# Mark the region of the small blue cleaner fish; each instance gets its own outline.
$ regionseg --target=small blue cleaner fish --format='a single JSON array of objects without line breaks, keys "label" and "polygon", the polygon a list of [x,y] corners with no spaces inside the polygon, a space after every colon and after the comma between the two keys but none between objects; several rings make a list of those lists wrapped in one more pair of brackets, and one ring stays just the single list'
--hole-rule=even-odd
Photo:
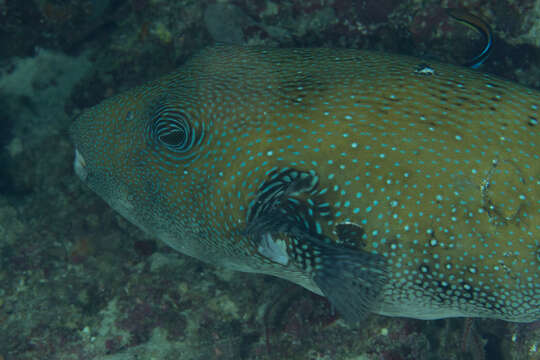
[{"label": "small blue cleaner fish", "polygon": [[482,35],[485,41],[485,45],[481,52],[473,58],[462,65],[475,69],[479,68],[489,56],[493,47],[493,31],[487,22],[481,18],[461,9],[448,9],[448,13],[452,18],[476,30]]},{"label": "small blue cleaner fish", "polygon": [[539,125],[540,92],[472,70],[434,62],[427,64],[415,58],[367,51],[339,49],[274,49],[219,46],[203,50],[175,72],[109,99],[79,115],[70,130],[76,147],[75,171],[85,183],[131,222],[183,253],[217,265],[241,271],[269,274],[292,281],[327,298],[348,322],[357,324],[367,312],[424,319],[466,316],[528,322],[540,320],[540,192]]}]

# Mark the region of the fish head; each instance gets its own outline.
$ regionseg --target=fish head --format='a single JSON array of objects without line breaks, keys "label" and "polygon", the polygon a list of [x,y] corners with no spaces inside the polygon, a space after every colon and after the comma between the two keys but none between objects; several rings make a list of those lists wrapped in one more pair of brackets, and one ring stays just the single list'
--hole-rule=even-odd
[{"label": "fish head", "polygon": [[[83,112],[74,122],[71,128],[71,135],[75,148],[74,169],[81,180],[100,196],[115,210],[148,233],[162,239],[177,250],[199,258],[210,257],[206,242],[216,237],[219,230],[223,236],[224,229],[214,223],[207,207],[213,207],[218,213],[217,205],[210,200],[220,196],[212,192],[215,178],[220,176],[220,172],[213,163],[218,155],[212,148],[215,128],[212,117],[198,101],[195,90],[176,85],[181,80],[177,79],[152,82],[113,97]],[[170,92],[173,81],[176,89]]]},{"label": "fish head", "polygon": [[149,234],[162,240],[178,251],[202,260],[237,270],[262,272],[280,275],[283,268],[274,268],[289,265],[283,246],[285,240],[260,230],[268,217],[267,210],[283,204],[280,194],[298,187],[311,187],[303,183],[317,180],[309,172],[312,168],[299,166],[287,171],[288,165],[294,163],[299,155],[286,149],[279,154],[275,142],[290,142],[301,129],[282,126],[272,116],[268,104],[278,102],[298,104],[297,89],[309,83],[309,78],[300,84],[291,83],[283,93],[283,80],[273,67],[261,61],[260,54],[226,47],[206,50],[195,56],[174,73],[111,98],[82,113],[72,125],[71,132],[75,148],[75,171],[83,181],[115,210]]}]

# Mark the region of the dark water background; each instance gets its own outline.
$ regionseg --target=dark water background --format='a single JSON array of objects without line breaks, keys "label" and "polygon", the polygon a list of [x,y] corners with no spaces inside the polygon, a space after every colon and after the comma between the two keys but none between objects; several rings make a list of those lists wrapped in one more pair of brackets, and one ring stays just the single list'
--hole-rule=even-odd
[{"label": "dark water background", "polygon": [[[0,0],[0,360],[23,359],[346,359],[350,360],[453,359],[540,359],[540,325],[475,319],[457,319],[428,321],[370,316],[360,329],[350,329],[342,325],[325,300],[287,282],[264,276],[235,273],[208,265],[174,252],[128,223],[79,182],[72,171],[73,149],[66,130],[75,115],[106,97],[175,69],[197,50],[217,42],[273,46],[320,46],[376,49],[419,56],[459,64],[474,56],[483,46],[481,35],[448,17],[444,7],[465,7],[464,1],[367,0],[361,1],[329,0],[282,1],[254,0],[222,1],[166,0]],[[467,1],[466,9],[487,19],[497,38],[492,55],[480,69],[540,89],[540,1],[527,0],[511,1]]]}]

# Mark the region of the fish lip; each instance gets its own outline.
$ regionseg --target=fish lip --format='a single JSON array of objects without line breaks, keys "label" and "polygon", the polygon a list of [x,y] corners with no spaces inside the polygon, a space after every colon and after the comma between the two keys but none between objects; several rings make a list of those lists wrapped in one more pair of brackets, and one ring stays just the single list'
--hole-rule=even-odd
[{"label": "fish lip", "polygon": [[86,162],[84,158],[77,148],[75,148],[75,156],[73,165],[74,167],[75,172],[83,181],[87,179],[88,173],[86,166]]}]

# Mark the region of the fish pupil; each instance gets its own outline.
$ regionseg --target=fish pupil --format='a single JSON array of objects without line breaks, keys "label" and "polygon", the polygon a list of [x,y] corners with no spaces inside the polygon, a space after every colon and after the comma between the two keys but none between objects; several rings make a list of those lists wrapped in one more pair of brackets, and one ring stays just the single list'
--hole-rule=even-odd
[{"label": "fish pupil", "polygon": [[171,146],[178,146],[182,147],[185,143],[187,138],[185,130],[181,128],[174,128],[170,129],[166,129],[161,129],[160,128],[161,132],[158,136],[159,140],[164,143]]}]

